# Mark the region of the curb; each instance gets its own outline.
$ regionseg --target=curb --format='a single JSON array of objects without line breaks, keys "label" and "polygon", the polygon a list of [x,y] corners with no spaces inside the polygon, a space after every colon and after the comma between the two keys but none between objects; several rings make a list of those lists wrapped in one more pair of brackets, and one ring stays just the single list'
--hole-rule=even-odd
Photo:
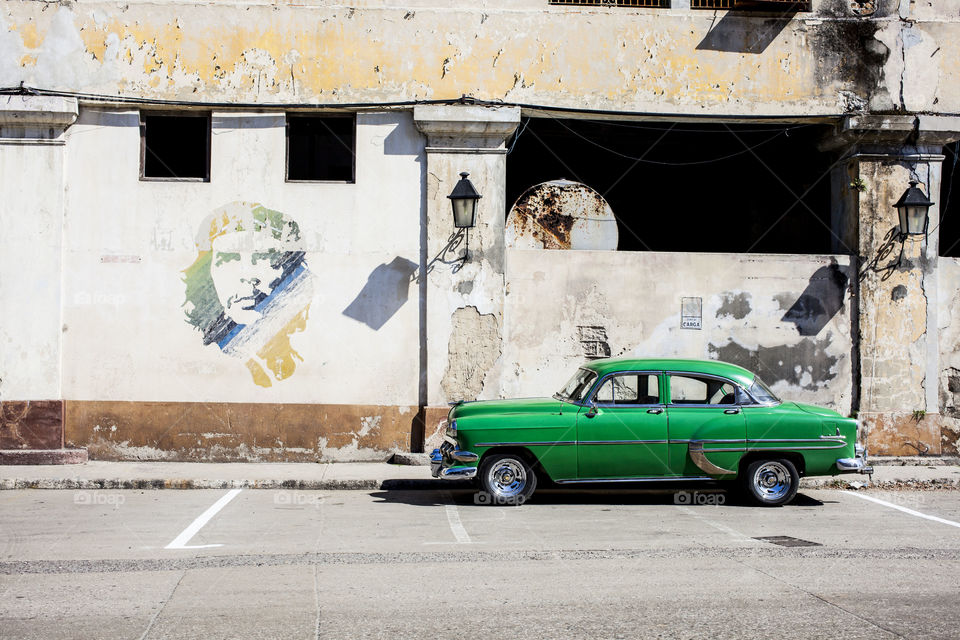
[{"label": "curb", "polygon": [[280,490],[433,490],[470,488],[469,482],[428,479],[394,479],[378,480],[368,479],[346,480],[285,480],[281,481],[263,480],[158,479],[43,479],[5,478],[0,480],[0,490],[44,489],[55,490],[93,490],[110,489],[119,490],[172,489],[255,489]]},{"label": "curb", "polygon": [[88,462],[88,453],[86,448],[64,449],[8,449],[0,450],[0,465],[61,465],[82,464]]}]

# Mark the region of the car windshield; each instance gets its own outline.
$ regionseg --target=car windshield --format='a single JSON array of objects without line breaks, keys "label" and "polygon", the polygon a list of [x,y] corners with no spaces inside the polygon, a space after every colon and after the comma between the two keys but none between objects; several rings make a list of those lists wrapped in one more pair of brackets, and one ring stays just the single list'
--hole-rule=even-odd
[{"label": "car windshield", "polygon": [[759,377],[755,377],[753,384],[749,387],[749,392],[758,403],[765,404],[775,404],[780,402],[779,398],[769,389]]},{"label": "car windshield", "polygon": [[597,375],[595,372],[585,369],[578,369],[574,376],[568,382],[555,396],[563,400],[567,400],[571,402],[580,402],[591,387]]}]

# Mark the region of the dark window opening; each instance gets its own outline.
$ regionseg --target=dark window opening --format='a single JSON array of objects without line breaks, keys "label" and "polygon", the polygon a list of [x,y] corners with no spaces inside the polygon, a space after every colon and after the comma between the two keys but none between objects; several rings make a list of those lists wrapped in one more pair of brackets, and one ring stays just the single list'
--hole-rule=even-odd
[{"label": "dark window opening", "polygon": [[[940,220],[939,225],[939,255],[947,257],[960,257],[960,161],[958,157],[960,153],[960,142],[955,142],[945,147],[943,153],[945,157],[942,169],[942,178],[939,199]],[[931,200],[936,200],[936,194],[928,194]],[[930,226],[934,225],[935,221],[930,221]]]},{"label": "dark window opening", "polygon": [[670,8],[670,0],[549,0],[548,4],[559,5],[574,5],[597,6],[616,6],[627,7],[650,8]]},{"label": "dark window opening", "polygon": [[818,124],[739,124],[603,121],[545,118],[531,118],[522,122],[507,161],[507,210],[531,185],[563,178],[584,183],[605,197],[617,219],[620,250],[813,254],[836,253],[855,254],[855,247],[848,247],[831,231],[831,167],[836,157],[818,150],[817,143],[831,127]]},{"label": "dark window opening", "polygon": [[287,181],[332,181],[355,182],[355,117],[351,115],[333,115],[315,116],[288,115],[286,127],[287,135]]},{"label": "dark window opening", "polygon": [[210,150],[210,114],[154,114],[140,113],[141,139],[141,180],[202,181],[209,182]]},{"label": "dark window opening", "polygon": [[776,10],[810,11],[810,2],[806,0],[691,0],[690,5],[691,9],[707,9],[764,10],[768,11]]}]

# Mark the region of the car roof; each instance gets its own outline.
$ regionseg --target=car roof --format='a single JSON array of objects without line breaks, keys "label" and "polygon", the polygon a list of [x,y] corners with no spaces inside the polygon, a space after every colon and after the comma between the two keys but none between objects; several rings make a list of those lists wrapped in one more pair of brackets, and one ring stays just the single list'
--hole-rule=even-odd
[{"label": "car roof", "polygon": [[614,358],[595,360],[586,363],[581,367],[596,372],[601,376],[613,372],[625,370],[677,371],[708,374],[729,378],[739,383],[745,387],[749,387],[754,382],[755,374],[739,366],[726,362],[706,360],[658,358],[647,359],[626,357],[628,358]]}]

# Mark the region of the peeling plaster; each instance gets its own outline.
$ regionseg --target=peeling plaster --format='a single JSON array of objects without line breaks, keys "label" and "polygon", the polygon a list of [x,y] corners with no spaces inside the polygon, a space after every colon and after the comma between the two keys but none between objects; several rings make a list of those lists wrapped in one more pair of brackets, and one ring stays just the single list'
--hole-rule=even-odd
[{"label": "peeling plaster", "polygon": [[496,317],[492,314],[481,315],[476,307],[469,306],[459,308],[452,314],[447,367],[441,385],[446,396],[453,399],[473,400],[477,398],[483,389],[485,378],[501,355],[501,342],[500,329]]},{"label": "peeling plaster", "polygon": [[[531,4],[497,12],[475,7],[429,7],[412,10],[374,3],[345,12],[338,6],[177,5],[175,14],[163,5],[134,3],[120,8],[100,2],[71,4],[44,11],[42,3],[19,3],[8,9],[0,43],[0,86],[26,83],[42,88],[175,99],[201,94],[208,100],[349,102],[455,98],[465,94],[484,99],[596,108],[700,112],[706,107],[734,113],[836,113],[839,104],[848,113],[868,101],[876,108],[891,101],[882,95],[898,82],[906,62],[904,103],[928,99],[952,50],[929,62],[938,45],[949,46],[933,21],[849,20],[849,14],[812,18],[806,15],[770,24],[731,19],[727,46],[749,47],[731,51],[700,47],[718,29],[711,12],[635,14],[628,21],[618,12],[592,14],[592,29],[577,34],[587,39],[578,48],[563,47],[576,23],[567,12],[553,12]],[[750,50],[760,38],[765,49]],[[957,111],[956,104],[937,107]]]},{"label": "peeling plaster", "polygon": [[757,373],[776,390],[785,384],[802,388],[811,391],[816,391],[824,387],[838,376],[837,365],[839,358],[828,354],[832,337],[828,334],[825,338],[818,340],[807,338],[794,345],[759,346],[755,349],[748,348],[732,341],[724,345],[708,344],[708,350],[711,356],[718,360],[737,364]]}]

